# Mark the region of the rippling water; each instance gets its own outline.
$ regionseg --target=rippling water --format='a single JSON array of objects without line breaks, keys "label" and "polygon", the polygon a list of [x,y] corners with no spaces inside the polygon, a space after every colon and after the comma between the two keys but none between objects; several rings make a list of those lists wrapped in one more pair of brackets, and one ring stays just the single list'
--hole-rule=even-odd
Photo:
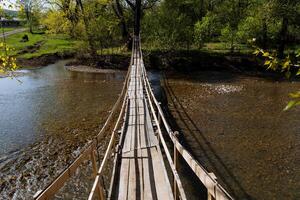
[{"label": "rippling water", "polygon": [[97,134],[121,90],[125,72],[120,72],[105,74],[90,74],[65,71],[64,66],[67,61],[60,61],[58,63],[37,69],[22,71],[23,75],[18,77],[19,81],[8,78],[0,78],[0,125],[0,199],[31,199],[33,194],[44,187],[56,176],[79,154],[80,150],[91,138]]},{"label": "rippling water", "polygon": [[300,82],[281,82],[260,78],[250,77],[224,72],[212,72],[208,71],[189,75],[168,74],[164,84],[168,97],[169,107],[180,130],[184,135],[187,145],[199,161],[210,171],[215,173],[219,180],[236,199],[300,199],[300,107],[287,112],[282,111],[288,101],[288,93],[299,90]]}]

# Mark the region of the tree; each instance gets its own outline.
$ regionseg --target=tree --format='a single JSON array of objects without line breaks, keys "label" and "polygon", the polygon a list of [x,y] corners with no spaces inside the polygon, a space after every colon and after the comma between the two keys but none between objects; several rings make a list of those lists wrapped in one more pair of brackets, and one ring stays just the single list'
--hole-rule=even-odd
[{"label": "tree", "polygon": [[[13,71],[17,69],[16,59],[12,54],[13,49],[9,47],[6,43],[6,38],[5,38],[3,22],[1,24],[1,29],[3,41],[0,41],[0,74],[3,73],[8,73],[9,71]],[[3,4],[0,4],[0,19],[2,19],[5,14],[3,7],[4,5],[5,7],[4,2]],[[7,5],[5,6],[11,7],[11,4]],[[1,1],[3,0],[0,0],[1,3],[2,3]]]},{"label": "tree", "polygon": [[131,9],[133,13],[134,19],[134,34],[135,36],[139,36],[141,27],[141,20],[143,11],[147,9],[151,8],[159,1],[157,0],[135,0],[134,2],[130,0],[124,0]]},{"label": "tree", "polygon": [[296,19],[299,15],[300,13],[299,9],[300,7],[300,3],[299,1],[291,0],[270,0],[270,4],[272,4],[272,9],[271,11],[273,16],[281,20],[281,26],[278,37],[278,46],[277,51],[278,49],[278,55],[280,58],[284,58],[284,52],[287,40],[288,33],[288,29],[289,25],[297,23]]},{"label": "tree", "polygon": [[21,11],[19,15],[21,19],[22,18],[26,19],[27,23],[28,24],[30,33],[34,34],[33,28],[39,26],[39,21],[41,17],[42,3],[40,0],[24,0],[20,2]]},{"label": "tree", "polygon": [[220,25],[217,18],[215,14],[209,13],[211,14],[208,14],[200,20],[196,22],[194,30],[194,35],[196,44],[201,48],[205,42],[209,42],[215,35],[219,35],[219,30]]}]

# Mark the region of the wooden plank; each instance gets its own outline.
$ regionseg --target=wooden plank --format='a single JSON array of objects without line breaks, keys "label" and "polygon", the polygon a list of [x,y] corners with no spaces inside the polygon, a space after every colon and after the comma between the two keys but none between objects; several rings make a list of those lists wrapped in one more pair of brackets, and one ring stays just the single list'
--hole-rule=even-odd
[{"label": "wooden plank", "polygon": [[140,140],[140,148],[144,148],[147,147],[148,141],[147,143],[148,138],[145,131],[144,115],[139,115],[139,119],[140,123],[139,121],[140,125],[139,123]]},{"label": "wooden plank", "polygon": [[161,158],[158,154],[156,147],[151,147],[150,149],[153,166],[155,166],[155,170],[153,170],[153,174],[154,173],[157,195],[158,199],[174,199],[171,190],[170,185],[167,180],[168,178],[166,175],[164,166],[162,166]]},{"label": "wooden plank", "polygon": [[130,159],[129,162],[129,172],[128,189],[128,195],[127,199],[132,200],[136,199],[137,184],[137,180],[136,173],[137,173],[135,164],[136,161],[134,157],[134,151],[130,151],[129,154]]},{"label": "wooden plank", "polygon": [[[156,197],[156,191],[153,191],[151,187],[153,181],[151,179],[150,175],[150,171],[149,165],[151,161],[149,156],[148,153],[148,149],[143,149],[141,150],[143,158],[142,162],[144,171],[143,172],[144,182],[144,186],[143,199],[147,200],[154,199],[153,197]],[[153,164],[152,166],[151,173],[153,169]]]},{"label": "wooden plank", "polygon": [[139,177],[137,181],[139,181],[139,192],[141,194],[136,197],[139,199],[143,199],[144,195],[144,181],[145,183],[144,177],[143,160],[144,159],[143,156],[142,149],[138,149],[140,150],[137,150],[137,157],[138,157],[137,159],[138,163]]},{"label": "wooden plank", "polygon": [[130,159],[126,158],[122,158],[128,155],[128,153],[123,153],[121,158],[120,175],[119,179],[118,194],[118,199],[126,200],[127,199],[128,187],[129,179],[129,175]]},{"label": "wooden plank", "polygon": [[[147,109],[145,110],[146,118],[146,122],[145,122],[146,124],[147,132],[149,144],[150,146],[154,146],[158,145],[158,141],[156,135],[155,137],[152,123],[152,120],[150,116],[149,110]],[[148,105],[146,101],[145,100],[145,105],[148,109]]]}]

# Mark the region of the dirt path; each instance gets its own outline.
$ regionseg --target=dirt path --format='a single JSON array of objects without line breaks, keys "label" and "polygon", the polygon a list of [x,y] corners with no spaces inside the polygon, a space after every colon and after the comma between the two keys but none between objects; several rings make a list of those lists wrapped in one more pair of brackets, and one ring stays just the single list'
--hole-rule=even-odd
[{"label": "dirt path", "polygon": [[19,28],[21,29],[17,29],[12,31],[5,32],[3,36],[3,34],[0,35],[0,38],[7,37],[11,35],[23,32],[27,30],[27,28]]}]

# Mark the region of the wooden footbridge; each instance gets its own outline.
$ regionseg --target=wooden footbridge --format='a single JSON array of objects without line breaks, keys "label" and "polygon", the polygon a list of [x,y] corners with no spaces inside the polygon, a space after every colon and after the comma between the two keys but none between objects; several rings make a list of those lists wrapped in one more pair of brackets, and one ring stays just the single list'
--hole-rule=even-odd
[{"label": "wooden footbridge", "polygon": [[[121,94],[102,129],[96,137],[82,152],[76,160],[65,170],[44,190],[37,193],[34,198],[39,200],[46,199],[51,199],[75,172],[78,167],[86,160],[91,160],[95,178],[90,194],[87,199],[91,200],[96,199],[118,199],[122,200],[145,199],[165,200],[172,199],[187,199],[184,188],[177,170],[179,156],[181,156],[207,189],[207,195],[208,199],[213,199],[220,200],[232,198],[218,183],[214,174],[207,171],[201,166],[181,144],[177,138],[177,133],[172,131],[159,104],[154,95],[145,70],[139,37],[134,38],[131,62]],[[106,152],[98,169],[95,154],[97,151],[98,145],[112,123],[116,120]],[[101,180],[105,169],[108,165],[108,161],[112,154],[114,155],[114,161],[109,190],[105,192]],[[173,146],[172,155],[169,150],[166,141],[167,136]]]}]

